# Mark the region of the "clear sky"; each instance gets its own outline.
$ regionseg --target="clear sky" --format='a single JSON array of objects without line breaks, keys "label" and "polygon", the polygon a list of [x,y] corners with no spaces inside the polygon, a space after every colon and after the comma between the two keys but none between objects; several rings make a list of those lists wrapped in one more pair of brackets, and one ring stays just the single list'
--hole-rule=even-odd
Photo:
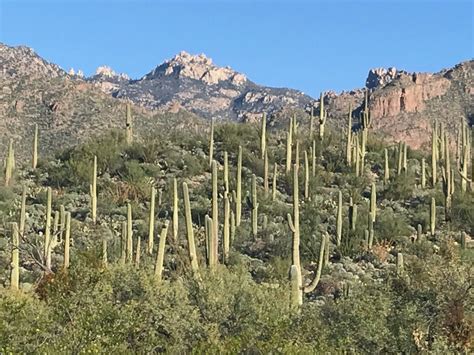
[{"label": "clear sky", "polygon": [[368,68],[393,66],[410,71],[437,71],[473,57],[473,2],[454,0],[437,1],[419,0],[298,1],[230,0],[199,1],[93,0],[0,0],[0,41],[9,45],[26,45],[35,49],[37,53],[67,70],[72,67],[83,70],[88,76],[100,65],[108,65],[118,72],[125,72],[133,78],[141,77],[160,63],[182,50],[195,54],[204,53],[213,59],[216,64],[231,67],[246,74],[251,80],[264,85],[296,88],[316,97],[321,90],[347,90],[364,86]]}]

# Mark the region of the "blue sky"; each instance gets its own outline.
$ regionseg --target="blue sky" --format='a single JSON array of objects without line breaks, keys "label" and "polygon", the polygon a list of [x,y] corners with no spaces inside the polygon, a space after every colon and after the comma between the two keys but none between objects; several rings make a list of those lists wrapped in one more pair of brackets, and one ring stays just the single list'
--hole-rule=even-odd
[{"label": "blue sky", "polygon": [[32,47],[42,56],[66,69],[81,69],[88,75],[94,72],[97,66],[107,64],[117,71],[126,73],[135,78],[141,77],[160,63],[183,49],[191,53],[206,53],[217,65],[228,66],[246,74],[254,82],[271,86],[296,88],[316,97],[321,90],[341,91],[363,86],[369,68],[393,66],[410,71],[437,71],[473,57],[473,1],[381,0],[300,1],[228,0],[214,1],[76,0],[46,1],[0,0],[0,41],[9,45],[26,45]]}]

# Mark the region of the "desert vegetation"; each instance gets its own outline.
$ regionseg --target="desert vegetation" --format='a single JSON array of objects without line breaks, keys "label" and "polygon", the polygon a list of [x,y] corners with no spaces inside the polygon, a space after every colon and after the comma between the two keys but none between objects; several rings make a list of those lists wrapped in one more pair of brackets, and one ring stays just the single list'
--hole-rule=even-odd
[{"label": "desert vegetation", "polygon": [[474,197],[473,131],[462,118],[458,123],[458,136],[449,135],[443,124],[433,123],[430,152],[412,150],[406,143],[388,144],[373,128],[366,97],[361,113],[349,110],[345,130],[330,126],[323,103],[316,112],[288,115],[284,128],[269,123],[273,119],[263,114],[258,122],[199,121],[185,128],[171,124],[144,135],[133,131],[134,119],[130,106],[123,111],[123,129],[105,131],[86,142],[57,152],[54,156],[40,156],[41,133],[36,126],[31,138],[31,159],[16,161],[13,140],[5,153],[0,196],[0,353],[61,353],[110,352],[223,353],[467,353],[472,350],[473,325]]}]

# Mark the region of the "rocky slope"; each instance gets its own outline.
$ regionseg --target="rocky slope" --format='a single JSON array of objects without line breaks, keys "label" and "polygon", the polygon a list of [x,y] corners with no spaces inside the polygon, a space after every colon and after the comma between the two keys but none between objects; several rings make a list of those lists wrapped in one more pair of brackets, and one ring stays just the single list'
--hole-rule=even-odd
[{"label": "rocky slope", "polygon": [[[76,75],[70,75],[59,67],[44,60],[28,47],[11,47],[0,44],[0,147],[4,150],[9,140],[13,139],[17,158],[22,159],[31,155],[31,143],[33,139],[34,125],[38,123],[40,134],[40,154],[49,153],[58,148],[70,146],[112,128],[123,127],[125,120],[125,104],[123,100],[118,100],[99,90],[96,86]],[[148,132],[159,123],[163,122],[163,112],[150,112],[138,106],[133,106],[132,110],[135,118],[134,126],[137,131]],[[192,115],[183,111],[178,115],[184,124]]]}]

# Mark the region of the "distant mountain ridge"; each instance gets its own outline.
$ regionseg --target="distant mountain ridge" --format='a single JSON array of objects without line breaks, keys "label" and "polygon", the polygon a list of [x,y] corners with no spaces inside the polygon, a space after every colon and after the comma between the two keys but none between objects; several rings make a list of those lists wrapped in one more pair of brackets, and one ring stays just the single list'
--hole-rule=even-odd
[{"label": "distant mountain ridge", "polygon": [[[309,121],[309,113],[313,107],[315,116],[319,111],[319,101],[297,90],[285,88],[274,88],[258,85],[229,67],[219,67],[204,55],[192,55],[183,51],[159,65],[139,79],[132,80],[125,74],[118,74],[106,66],[99,68],[95,75],[85,78],[80,75],[71,75],[57,65],[44,60],[30,48],[24,46],[14,47],[0,43],[0,146],[5,148],[10,138],[18,142],[31,138],[35,123],[39,124],[43,142],[42,149],[48,151],[73,144],[112,128],[123,127],[125,100],[133,103],[132,109],[136,118],[136,129],[148,132],[163,121],[163,115],[174,115],[187,124],[198,118],[255,122],[265,111],[273,124],[284,124],[289,115],[296,111],[303,128]],[[370,91],[369,98],[373,129],[393,141],[403,140],[413,147],[428,147],[430,128],[434,119],[444,123],[448,131],[455,138],[459,119],[467,119],[472,126],[474,119],[474,61],[470,60],[436,73],[410,73],[392,68],[370,69],[366,84]],[[353,108],[354,130],[358,123],[357,116],[363,104],[365,89],[355,89],[339,93],[329,91],[324,94],[325,107],[328,113],[328,125],[346,129],[349,106]],[[30,147],[23,145],[17,150],[20,155],[29,153]]]},{"label": "distant mountain ridge", "polygon": [[118,98],[127,98],[147,108],[152,109],[166,108],[172,110],[178,110],[182,108],[206,118],[238,120],[250,120],[264,111],[270,114],[280,111],[285,108],[301,108],[309,105],[313,98],[297,90],[282,88],[272,88],[258,85],[249,80],[244,74],[235,71],[229,67],[219,67],[213,64],[212,60],[203,54],[195,55],[182,51],[171,59],[164,62],[138,80],[117,80],[117,76],[95,76],[89,79],[107,92]]}]

